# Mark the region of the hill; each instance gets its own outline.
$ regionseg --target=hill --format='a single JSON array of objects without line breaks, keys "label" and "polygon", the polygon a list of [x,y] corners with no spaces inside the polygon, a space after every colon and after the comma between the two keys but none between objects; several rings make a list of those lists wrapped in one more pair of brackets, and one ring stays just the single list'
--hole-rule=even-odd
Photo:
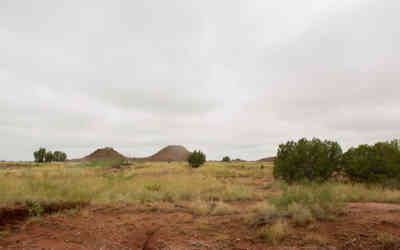
[{"label": "hill", "polygon": [[182,161],[186,161],[188,158],[191,152],[188,151],[185,147],[177,145],[170,145],[160,150],[160,151],[153,155],[149,157],[141,158],[132,158],[133,161]]},{"label": "hill", "polygon": [[274,162],[276,158],[277,157],[268,157],[266,158],[264,158],[257,161],[259,162]]},{"label": "hill", "polygon": [[91,161],[96,161],[100,160],[103,161],[122,160],[127,158],[112,148],[110,147],[104,147],[106,148],[102,148],[98,149],[89,155],[83,158],[82,159],[82,160]]}]

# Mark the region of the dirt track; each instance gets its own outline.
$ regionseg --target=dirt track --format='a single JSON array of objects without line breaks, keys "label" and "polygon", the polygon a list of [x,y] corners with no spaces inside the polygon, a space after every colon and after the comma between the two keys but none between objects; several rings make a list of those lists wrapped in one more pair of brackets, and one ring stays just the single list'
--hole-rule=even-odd
[{"label": "dirt track", "polygon": [[388,237],[389,233],[400,238],[400,205],[369,203],[353,203],[348,205],[345,213],[332,221],[316,222],[306,227],[294,227],[290,236],[279,247],[259,241],[256,237],[255,230],[249,227],[244,221],[245,214],[224,216],[195,216],[178,207],[172,212],[164,212],[145,210],[139,210],[131,206],[107,207],[99,207],[93,206],[84,208],[76,215],[45,216],[38,219],[21,222],[16,225],[16,221],[10,220],[11,225],[7,226],[8,234],[0,237],[0,249],[90,249],[227,249],[309,249],[361,249],[365,250],[392,249],[400,249],[400,245]]}]

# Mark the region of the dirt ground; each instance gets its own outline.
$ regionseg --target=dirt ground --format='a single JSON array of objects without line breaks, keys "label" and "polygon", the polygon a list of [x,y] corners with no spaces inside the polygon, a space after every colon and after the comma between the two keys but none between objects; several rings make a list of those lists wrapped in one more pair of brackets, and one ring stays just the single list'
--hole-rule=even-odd
[{"label": "dirt ground", "polygon": [[41,250],[88,249],[92,250],[123,249],[169,249],[173,250],[184,249],[270,249],[293,250],[342,249],[385,250],[400,249],[397,238],[400,237],[400,206],[391,204],[365,203],[349,203],[343,214],[330,221],[316,222],[304,227],[293,227],[289,236],[279,245],[264,242],[257,238],[256,230],[245,223],[245,214],[241,214],[222,216],[198,216],[184,210],[184,205],[175,204],[176,208],[169,210],[155,210],[128,205],[110,206],[93,206],[83,207],[79,211],[69,210],[28,220],[27,212],[20,208],[10,208],[1,212],[0,228],[4,229],[0,235],[0,249],[22,249]]}]

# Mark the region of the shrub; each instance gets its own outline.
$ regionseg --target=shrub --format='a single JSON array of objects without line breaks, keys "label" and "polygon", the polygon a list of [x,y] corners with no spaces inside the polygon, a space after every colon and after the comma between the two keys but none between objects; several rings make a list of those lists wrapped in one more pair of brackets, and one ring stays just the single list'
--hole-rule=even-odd
[{"label": "shrub", "polygon": [[302,138],[298,142],[290,141],[285,144],[281,144],[279,147],[277,157],[274,164],[273,174],[275,178],[284,180],[289,183],[307,180],[314,181],[327,181],[333,174],[339,170],[339,165],[342,159],[342,150],[340,146],[337,142],[329,141],[322,141],[316,138],[309,140]]},{"label": "shrub", "polygon": [[309,223],[314,219],[310,209],[302,205],[295,202],[288,206],[288,213],[290,217],[291,217],[295,224],[299,226],[303,226]]},{"label": "shrub", "polygon": [[[296,220],[302,220],[299,218],[294,218],[297,216],[290,213],[299,208],[300,206],[309,210],[314,218],[319,219],[324,219],[333,214],[340,213],[343,207],[343,196],[337,189],[337,184],[331,183],[317,184],[319,183],[313,183],[306,185],[289,185],[283,186],[283,192],[281,196],[277,197],[272,197],[268,200],[279,209],[288,211],[292,218],[297,224]],[[303,211],[304,217],[308,217],[307,212]]]},{"label": "shrub", "polygon": [[39,150],[34,152],[33,154],[34,156],[35,162],[43,162],[45,161],[46,149],[44,148],[40,148]]},{"label": "shrub", "polygon": [[225,156],[224,158],[223,156],[222,162],[230,162],[231,160],[229,156]]},{"label": "shrub", "polygon": [[379,142],[372,146],[368,145],[360,145],[356,148],[351,148],[343,155],[343,170],[345,174],[350,180],[355,182],[378,183],[384,184],[389,182],[391,186],[395,182],[400,180],[400,156],[399,141],[395,140],[390,142]]},{"label": "shrub", "polygon": [[258,234],[260,238],[271,243],[276,244],[280,243],[284,238],[288,236],[289,232],[289,225],[287,221],[283,220],[279,220],[271,226],[267,225],[265,226],[259,230]]},{"label": "shrub", "polygon": [[191,153],[188,159],[188,160],[190,167],[194,168],[198,168],[199,167],[206,162],[206,157],[204,153],[199,150],[200,151],[196,151],[196,150],[192,153]]}]

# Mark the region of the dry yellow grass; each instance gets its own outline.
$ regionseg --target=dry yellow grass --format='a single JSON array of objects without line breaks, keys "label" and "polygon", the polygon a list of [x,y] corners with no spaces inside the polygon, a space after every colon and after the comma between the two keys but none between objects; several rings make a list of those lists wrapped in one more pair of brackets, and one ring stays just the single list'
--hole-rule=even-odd
[{"label": "dry yellow grass", "polygon": [[113,203],[143,203],[161,201],[169,202],[198,200],[209,201],[229,201],[258,200],[262,199],[262,193],[258,192],[254,185],[246,185],[236,181],[241,175],[258,176],[269,174],[270,170],[263,170],[250,164],[238,166],[234,165],[214,163],[207,164],[199,169],[193,169],[186,167],[187,163],[134,163],[131,167],[121,170],[117,170],[107,167],[82,166],[78,163],[52,164],[44,164],[40,167],[28,168],[11,168],[0,170],[0,205],[4,205],[27,201],[38,202],[58,202],[62,201],[79,202],[86,202],[102,204]]}]

